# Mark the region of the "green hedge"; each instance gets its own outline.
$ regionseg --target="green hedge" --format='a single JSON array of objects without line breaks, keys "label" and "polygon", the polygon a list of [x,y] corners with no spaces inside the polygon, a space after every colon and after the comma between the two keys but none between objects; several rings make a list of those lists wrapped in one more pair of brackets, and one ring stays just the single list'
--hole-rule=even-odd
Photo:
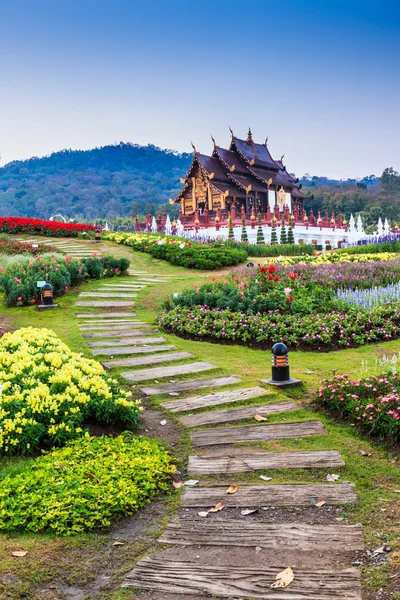
[{"label": "green hedge", "polygon": [[380,243],[376,243],[357,246],[353,246],[346,248],[342,248],[335,250],[335,252],[349,254],[363,254],[386,253],[386,252],[393,253],[400,253],[400,241],[392,240],[394,241],[389,241]]},{"label": "green hedge", "polygon": [[175,468],[170,462],[170,457],[156,441],[140,437],[135,439],[126,434],[115,438],[92,438],[88,435],[37,459],[28,461],[7,469],[0,476],[0,531],[24,530],[38,532],[49,531],[58,535],[69,535],[109,526],[114,518],[130,515],[148,503],[156,493],[166,491]]},{"label": "green hedge", "polygon": [[254,257],[294,256],[313,255],[315,248],[312,244],[303,244],[299,245],[293,244],[264,245],[260,244],[251,244],[240,242],[235,242],[228,240],[224,243],[225,246],[242,250],[247,252],[248,255]]}]

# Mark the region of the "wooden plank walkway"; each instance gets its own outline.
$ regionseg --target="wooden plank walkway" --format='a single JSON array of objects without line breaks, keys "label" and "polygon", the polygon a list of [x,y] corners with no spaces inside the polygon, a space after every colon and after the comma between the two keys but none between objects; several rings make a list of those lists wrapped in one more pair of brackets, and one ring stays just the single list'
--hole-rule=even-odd
[{"label": "wooden plank walkway", "polygon": [[331,551],[359,551],[364,549],[364,544],[361,525],[315,525],[307,523],[267,523],[245,519],[240,520],[234,519],[220,521],[195,518],[175,518],[168,523],[158,540],[161,543],[186,545],[227,546],[259,547],[308,551],[320,551],[325,545]]},{"label": "wooden plank walkway", "polygon": [[194,355],[188,352],[172,352],[157,356],[151,356],[136,358],[132,358],[102,362],[103,366],[107,368],[130,366],[131,367],[144,365],[149,364],[153,364],[171,361],[180,360],[188,358],[193,358]]},{"label": "wooden plank walkway", "polygon": [[275,582],[276,575],[287,567],[286,563],[275,566],[265,565],[262,570],[256,568],[231,566],[206,565],[184,562],[143,558],[127,576],[124,587],[142,588],[171,593],[209,595],[215,597],[250,598],[254,600],[361,600],[361,589],[360,574],[357,569],[325,570],[295,568],[295,577],[290,586],[282,590],[271,589],[271,584]]},{"label": "wooden plank walkway", "polygon": [[204,379],[163,385],[159,386],[146,386],[139,389],[148,396],[151,395],[168,393],[173,392],[186,391],[203,388],[223,386],[238,383],[241,381],[238,377],[231,375],[231,376],[209,379]]},{"label": "wooden plank walkway", "polygon": [[310,501],[324,501],[329,505],[356,503],[358,498],[353,485],[348,483],[338,484],[290,484],[274,485],[270,484],[260,485],[241,485],[235,494],[226,494],[227,486],[197,487],[185,487],[180,503],[184,507],[205,507],[209,508],[221,502],[227,507],[239,507],[244,508],[270,506],[310,506]]},{"label": "wooden plank walkway", "polygon": [[145,344],[156,344],[161,343],[166,341],[164,337],[138,337],[136,338],[132,336],[119,341],[109,341],[105,340],[93,342],[89,342],[86,344],[90,347],[108,346],[113,347],[126,346],[132,344],[142,345]]},{"label": "wooden plank walkway", "polygon": [[[135,301],[78,301],[74,304],[77,306],[86,307],[94,307],[92,308],[99,307],[108,308],[131,307],[135,306]],[[97,316],[101,316],[98,313]]]},{"label": "wooden plank walkway", "polygon": [[307,451],[285,452],[254,452],[238,453],[233,447],[230,452],[222,455],[214,454],[208,454],[204,456],[190,456],[188,464],[188,472],[195,474],[206,474],[250,472],[256,470],[267,469],[312,468],[342,467],[346,465],[339,452],[334,450],[330,451]]},{"label": "wooden plank walkway", "polygon": [[147,354],[151,353],[167,351],[167,350],[176,349],[176,346],[172,345],[155,345],[153,346],[132,346],[116,348],[114,347],[109,347],[105,348],[95,349],[91,351],[93,355],[108,355],[113,356],[135,354]]},{"label": "wooden plank walkway", "polygon": [[262,405],[246,407],[234,409],[229,409],[218,411],[199,413],[201,414],[183,416],[178,419],[182,424],[188,427],[193,427],[211,424],[217,424],[241,420],[254,418],[254,414],[262,416],[276,414],[291,411],[299,408],[299,406],[291,402],[281,402],[279,403],[273,403]]},{"label": "wooden plank walkway", "polygon": [[119,328],[115,331],[110,329],[102,331],[98,331],[90,334],[83,334],[82,338],[89,339],[100,338],[127,337],[144,336],[148,334],[154,334],[161,333],[156,329],[132,329],[129,325],[128,328]]},{"label": "wooden plank walkway", "polygon": [[191,431],[191,439],[194,446],[205,446],[255,441],[264,441],[314,435],[327,434],[326,430],[320,421],[306,421],[304,422],[280,423],[252,426],[245,426],[230,428],[220,428],[195,431]]},{"label": "wooden plank walkway", "polygon": [[200,361],[192,363],[173,366],[165,366],[148,369],[143,369],[130,372],[126,372],[122,373],[122,376],[129,381],[142,381],[154,379],[163,378],[174,376],[201,372],[218,369],[217,365],[203,361]]},{"label": "wooden plank walkway", "polygon": [[214,393],[201,396],[197,396],[163,403],[163,406],[172,412],[183,412],[222,404],[226,404],[245,401],[249,399],[261,397],[275,393],[260,386],[255,386],[250,388],[243,388],[219,392]]}]

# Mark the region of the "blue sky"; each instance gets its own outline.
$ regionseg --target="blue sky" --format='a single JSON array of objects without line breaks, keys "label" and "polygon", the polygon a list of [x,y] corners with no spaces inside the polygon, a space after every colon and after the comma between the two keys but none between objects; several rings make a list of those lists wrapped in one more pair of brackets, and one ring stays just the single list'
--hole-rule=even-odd
[{"label": "blue sky", "polygon": [[0,0],[0,164],[65,148],[89,148],[119,141],[156,145],[191,152],[191,139],[202,153],[211,151],[211,132],[220,146],[229,144],[229,124],[236,135],[244,137],[250,124],[256,140],[263,141],[269,135],[269,147],[276,158],[285,153],[285,161],[290,171],[346,178],[380,173],[387,165],[400,169],[400,7],[398,1],[283,1],[257,0],[203,1],[69,0]]}]

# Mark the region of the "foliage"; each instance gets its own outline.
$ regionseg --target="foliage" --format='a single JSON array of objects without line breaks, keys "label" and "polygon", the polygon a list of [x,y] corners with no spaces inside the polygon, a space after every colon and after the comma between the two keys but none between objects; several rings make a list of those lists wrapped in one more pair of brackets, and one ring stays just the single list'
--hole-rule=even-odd
[{"label": "foliage", "polygon": [[242,216],[242,224],[241,241],[247,243],[248,242],[248,238],[247,231],[246,227],[245,218],[246,217]]},{"label": "foliage", "polygon": [[293,348],[306,348],[310,350],[333,350],[337,348],[347,348],[400,338],[400,303],[390,305],[378,306],[370,311],[355,308],[346,312],[332,311],[299,316],[295,314],[272,311],[266,314],[256,314],[218,309],[210,309],[205,306],[177,307],[170,311],[158,314],[158,322],[161,327],[174,333],[197,339],[212,339],[268,348],[277,342],[282,341]]},{"label": "foliage", "polygon": [[231,215],[229,215],[228,220],[228,239],[230,240],[234,240],[235,238],[233,228]]},{"label": "foliage", "polygon": [[71,287],[82,283],[85,278],[94,278],[109,277],[126,274],[129,266],[128,258],[116,259],[109,256],[94,256],[77,260],[68,255],[64,257],[46,254],[42,256],[21,255],[20,260],[14,261],[4,268],[0,268],[0,285],[5,293],[4,303],[8,307],[35,304],[39,302],[41,294],[41,289],[37,287],[37,281],[45,281],[51,284],[53,288],[53,296],[58,297],[64,294]]},{"label": "foliage", "polygon": [[208,243],[192,242],[186,240],[178,237],[153,234],[135,233],[107,232],[105,237],[117,243],[126,245],[131,247],[135,250],[150,253],[153,257],[165,260],[172,264],[188,268],[209,270],[218,269],[228,266],[233,266],[245,261],[248,254],[244,251],[228,247],[223,244],[215,242]]},{"label": "foliage", "polygon": [[93,225],[74,223],[67,223],[55,221],[48,221],[40,219],[36,219],[15,217],[0,217],[0,232],[5,233],[34,233],[38,235],[57,237],[77,237],[79,232],[80,233],[84,232],[89,233],[95,229]]},{"label": "foliage", "polygon": [[258,224],[257,233],[256,244],[259,245],[263,245],[265,244],[265,240],[261,223],[261,214],[259,211],[258,216]]},{"label": "foliage", "polygon": [[278,240],[277,235],[276,228],[273,224],[271,232],[271,246],[276,245],[278,244]]},{"label": "foliage", "polygon": [[356,380],[351,379],[347,374],[338,375],[329,380],[322,381],[318,396],[318,401],[342,416],[351,420],[353,424],[371,434],[396,441],[400,440],[400,378],[397,372],[384,372],[377,376],[373,376]]},{"label": "foliage", "polygon": [[278,261],[282,264],[287,265],[305,264],[320,265],[327,265],[335,263],[344,263],[348,262],[357,263],[364,263],[368,261],[377,262],[388,261],[397,257],[396,253],[366,254],[358,255],[343,253],[339,253],[336,249],[334,252],[318,253],[314,252],[300,258],[293,257],[289,254],[285,255],[283,251]]},{"label": "foliage", "polygon": [[136,425],[139,415],[140,406],[138,401],[132,399],[129,393],[119,388],[117,382],[107,377],[102,366],[97,361],[84,358],[79,354],[74,353],[49,329],[28,327],[4,334],[0,341],[0,380],[2,384],[2,393],[0,397],[0,453],[19,454],[30,453],[43,446],[60,446],[72,439],[79,437],[83,434],[84,423],[90,419],[98,423],[115,424],[126,426]]},{"label": "foliage", "polygon": [[176,196],[181,187],[180,178],[185,176],[193,156],[186,153],[182,154],[169,150],[162,150],[152,145],[140,146],[133,144],[119,143],[86,151],[78,150],[64,150],[42,158],[34,158],[24,161],[14,161],[0,168],[0,214],[12,214],[24,216],[41,216],[48,218],[61,210],[62,214],[70,218],[93,221],[99,217],[110,219],[131,215],[150,213],[154,214],[163,209],[163,203],[168,211],[173,212],[175,207],[169,206],[168,199]]},{"label": "foliage", "polygon": [[336,250],[336,252],[346,254],[362,254],[385,253],[400,253],[400,240],[398,236],[386,236],[390,239],[381,238],[383,240],[376,243],[371,243],[360,245],[351,246],[343,248]]},{"label": "foliage", "polygon": [[32,242],[21,242],[8,239],[0,239],[0,254],[5,255],[14,256],[27,253],[31,254],[35,256],[39,254],[55,252],[61,252],[58,248],[49,244],[34,244],[38,247],[33,247]]},{"label": "foliage", "polygon": [[337,297],[344,302],[365,308],[370,308],[379,304],[386,304],[392,302],[398,302],[400,299],[400,282],[384,286],[375,286],[369,289],[340,289],[337,293]]},{"label": "foliage", "polygon": [[286,245],[287,243],[286,227],[283,223],[280,229],[280,244],[282,245]]},{"label": "foliage", "polygon": [[289,224],[287,238],[287,244],[291,245],[295,243],[293,231],[291,224]]},{"label": "foliage", "polygon": [[95,529],[107,527],[118,517],[131,515],[138,509],[149,503],[155,494],[168,489],[171,476],[175,468],[170,462],[170,457],[156,441],[142,437],[134,438],[124,435],[114,438],[91,438],[86,435],[80,439],[70,443],[64,448],[55,450],[43,456],[8,469],[0,477],[0,530],[25,530],[33,532],[49,531],[58,535],[71,535]]}]

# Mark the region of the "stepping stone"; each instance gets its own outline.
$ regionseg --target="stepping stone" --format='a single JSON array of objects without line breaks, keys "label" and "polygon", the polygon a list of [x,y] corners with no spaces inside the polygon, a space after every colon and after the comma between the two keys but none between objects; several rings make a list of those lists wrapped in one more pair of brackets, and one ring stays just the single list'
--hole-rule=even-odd
[{"label": "stepping stone", "polygon": [[128,337],[122,340],[116,341],[107,341],[105,340],[93,342],[87,342],[87,346],[92,347],[107,346],[114,347],[132,345],[136,344],[138,345],[155,344],[165,342],[165,338],[160,336],[161,337],[140,337],[136,338],[132,337]]},{"label": "stepping stone", "polygon": [[114,286],[109,286],[111,287],[106,287],[96,288],[96,291],[100,292],[100,291],[108,293],[113,292],[137,292],[143,289],[148,286],[139,287],[141,286],[134,287]]},{"label": "stepping stone", "polygon": [[104,325],[96,326],[88,327],[90,326],[83,326],[78,323],[78,326],[82,332],[87,331],[97,331],[101,333],[114,332],[122,331],[122,333],[126,331],[131,331],[132,329],[143,328],[147,328],[151,326],[141,323],[132,323],[122,324],[118,325],[118,324],[114,325],[110,323],[108,327]]},{"label": "stepping stone", "polygon": [[117,293],[111,293],[105,292],[107,293],[91,292],[82,292],[78,295],[81,297],[92,297],[113,298],[132,298],[137,296],[137,294]]},{"label": "stepping stone", "polygon": [[212,507],[222,501],[225,507],[236,507],[245,508],[269,506],[309,506],[324,500],[329,505],[354,503],[359,499],[352,483],[341,483],[339,484],[287,484],[275,485],[271,484],[259,485],[241,485],[235,494],[226,494],[227,486],[197,487],[185,487],[181,499],[181,507]]},{"label": "stepping stone", "polygon": [[124,283],[120,282],[122,283],[111,283],[113,284],[106,283],[102,283],[102,287],[109,289],[117,288],[136,289],[140,288],[141,289],[147,287],[147,284],[143,283],[144,284],[134,283]]},{"label": "stepping stone", "polygon": [[232,448],[233,449],[224,455],[210,454],[203,456],[190,456],[188,464],[188,472],[195,474],[203,474],[251,472],[257,470],[266,469],[299,468],[315,468],[342,467],[346,465],[338,451],[307,451],[285,452],[260,452],[238,453],[236,449]]},{"label": "stepping stone", "polygon": [[173,353],[164,354],[159,356],[155,356],[136,358],[131,358],[125,359],[106,362],[102,362],[102,364],[105,368],[122,367],[126,366],[130,367],[171,361],[180,360],[188,358],[192,358],[194,355],[188,352],[177,352]]},{"label": "stepping stone", "polygon": [[277,439],[283,439],[295,437],[300,437],[312,435],[319,435],[327,433],[323,425],[320,421],[304,421],[306,422],[282,423],[276,423],[268,425],[245,426],[230,428],[221,428],[201,430],[191,432],[191,440],[194,446],[204,446],[256,441],[267,441]]},{"label": "stepping stone", "polygon": [[159,333],[159,331],[154,329],[142,330],[132,330],[129,328],[125,331],[120,329],[117,331],[109,331],[111,330],[101,332],[97,332],[89,334],[84,334],[82,337],[86,339],[97,338],[106,338],[119,337],[140,336],[144,336],[148,334],[152,334]]},{"label": "stepping stone", "polygon": [[162,367],[158,367],[150,369],[143,369],[131,372],[122,373],[122,376],[129,381],[141,381],[162,378],[179,375],[202,372],[204,371],[218,369],[218,366],[204,361],[201,361],[192,363],[175,366]]},{"label": "stepping stone", "polygon": [[278,573],[287,568],[287,563],[274,566],[265,565],[261,570],[253,567],[238,567],[200,564],[161,559],[142,558],[126,577],[123,587],[141,588],[174,594],[183,594],[183,599],[190,594],[218,598],[226,597],[268,600],[361,600],[361,582],[359,570],[352,568],[331,570],[295,568],[295,577],[289,587],[280,592],[276,589],[271,589],[271,585],[275,580]]},{"label": "stepping stone", "polygon": [[242,380],[235,376],[229,376],[213,379],[203,379],[178,383],[168,384],[157,386],[148,386],[140,388],[143,393],[148,396],[150,395],[167,393],[171,392],[188,391],[188,390],[222,386],[238,383]]},{"label": "stepping stone", "polygon": [[176,349],[176,346],[172,345],[162,345],[158,346],[133,346],[116,348],[110,347],[91,350],[92,355],[109,355],[113,356],[122,355],[149,353],[167,351],[167,350]]},{"label": "stepping stone", "polygon": [[146,282],[146,284],[161,283],[167,283],[170,281],[167,279],[163,279],[145,278],[140,278],[136,281],[142,282]]},{"label": "stepping stone", "polygon": [[243,388],[199,396],[178,400],[163,403],[163,406],[172,412],[182,412],[221,404],[225,404],[244,401],[250,399],[272,394],[275,393],[260,386],[255,386],[250,388]]},{"label": "stepping stone", "polygon": [[364,543],[361,524],[351,525],[314,525],[306,523],[283,523],[279,524],[249,521],[248,519],[238,520],[226,520],[222,521],[200,519],[176,518],[169,522],[159,538],[158,542],[179,545],[195,545],[218,546],[260,547],[279,550],[283,549],[312,552],[319,551],[325,547],[329,548],[329,552],[352,551],[360,551],[364,549]]},{"label": "stepping stone", "polygon": [[195,415],[184,416],[179,419],[182,424],[188,427],[193,427],[211,424],[223,423],[245,419],[254,418],[254,415],[268,415],[291,411],[292,410],[299,409],[299,406],[291,402],[282,402],[280,403],[273,403],[264,405],[245,407],[237,409],[230,409],[219,411],[207,412]]},{"label": "stepping stone", "polygon": [[102,313],[96,312],[92,313],[81,313],[75,314],[75,317],[79,319],[96,319],[98,323],[103,319],[108,319],[126,317],[132,318],[137,317],[136,313],[130,312],[108,312],[110,313],[104,312]]},{"label": "stepping stone", "polygon": [[96,307],[112,308],[125,307],[131,307],[135,306],[135,301],[78,301],[75,306]]}]

